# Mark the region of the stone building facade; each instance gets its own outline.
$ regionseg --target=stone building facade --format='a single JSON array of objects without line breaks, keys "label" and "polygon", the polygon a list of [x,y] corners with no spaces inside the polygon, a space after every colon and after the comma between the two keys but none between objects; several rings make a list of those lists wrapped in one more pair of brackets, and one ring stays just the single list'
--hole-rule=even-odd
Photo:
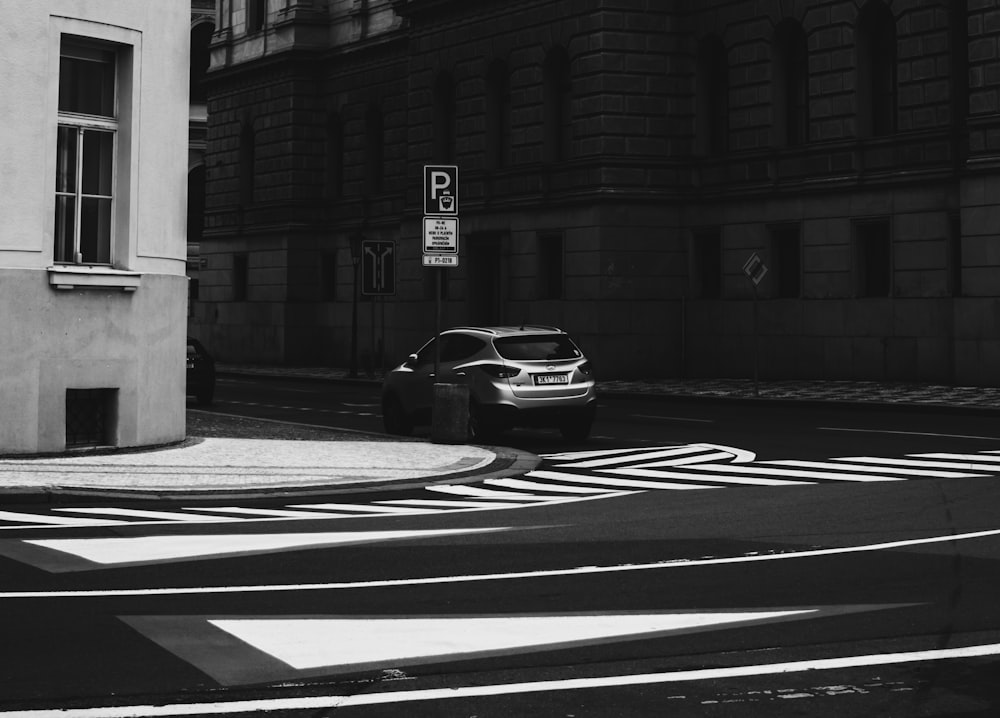
[{"label": "stone building facade", "polygon": [[[409,352],[435,330],[435,271],[444,273],[444,324],[534,322],[571,330],[604,377],[747,376],[757,349],[762,377],[858,378],[1000,384],[1000,357],[1000,103],[1000,11],[995,0],[765,0],[481,0],[218,0],[208,84],[207,180],[200,297],[191,325],[225,361],[347,365],[355,284],[349,239],[359,236],[396,242],[396,292],[383,300],[360,302],[361,353],[376,359],[380,337],[391,360]],[[422,167],[430,163],[460,167],[460,262],[442,271],[422,266]],[[768,269],[757,285],[743,269],[755,253]]]},{"label": "stone building facade", "polygon": [[3,332],[0,373],[0,454],[32,454],[96,447],[165,444],[185,437],[184,342],[186,298],[184,204],[189,7],[152,0],[105,0],[96,4],[71,0],[39,0],[29,3],[0,0],[4,93],[17,101],[0,103],[0,157],[5,171],[0,174],[0,320]]}]

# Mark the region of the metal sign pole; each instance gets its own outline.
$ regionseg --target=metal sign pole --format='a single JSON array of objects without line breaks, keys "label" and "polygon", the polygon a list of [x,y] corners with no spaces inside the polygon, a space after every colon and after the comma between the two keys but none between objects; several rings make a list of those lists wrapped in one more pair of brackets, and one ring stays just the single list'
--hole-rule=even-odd
[{"label": "metal sign pole", "polygon": [[441,334],[442,296],[442,274],[445,270],[440,267],[435,268],[436,294],[436,319],[435,364],[434,370],[435,378],[438,376],[440,364]]}]

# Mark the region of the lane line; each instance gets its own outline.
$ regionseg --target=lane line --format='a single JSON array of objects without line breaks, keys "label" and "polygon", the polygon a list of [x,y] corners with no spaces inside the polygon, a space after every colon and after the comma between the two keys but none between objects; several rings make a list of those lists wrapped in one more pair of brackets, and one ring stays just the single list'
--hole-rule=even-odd
[{"label": "lane line", "polygon": [[172,521],[201,522],[229,522],[242,521],[242,519],[187,513],[118,508],[109,507],[99,508],[56,508],[52,510],[56,511],[96,515],[107,515],[154,519]]},{"label": "lane line", "polygon": [[335,695],[204,703],[186,703],[167,705],[112,706],[91,708],[0,711],[0,718],[163,718],[173,716],[219,715],[258,712],[315,710],[481,697],[675,683],[765,676],[814,671],[838,670],[950,660],[980,658],[1000,655],[1000,643],[955,648],[840,657],[777,663],[651,673],[443,688],[346,695]]},{"label": "lane line", "polygon": [[651,563],[579,567],[493,574],[477,574],[457,576],[443,576],[326,583],[228,586],[47,591],[0,591],[0,599],[75,598],[256,593],[331,590],[345,590],[459,583],[556,577],[717,566],[810,558],[911,548],[918,546],[995,537],[1000,535],[1000,528],[961,534],[952,534],[863,545],[780,553],[756,553],[740,556],[700,559],[675,559]]},{"label": "lane line", "polygon": [[639,414],[628,415],[633,418],[683,422],[700,423],[715,423],[714,420],[696,418],[668,416]]}]

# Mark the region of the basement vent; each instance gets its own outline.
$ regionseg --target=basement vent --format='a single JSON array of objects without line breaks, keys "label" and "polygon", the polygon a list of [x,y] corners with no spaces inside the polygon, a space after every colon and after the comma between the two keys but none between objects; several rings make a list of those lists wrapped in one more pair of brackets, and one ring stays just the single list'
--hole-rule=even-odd
[{"label": "basement vent", "polygon": [[71,449],[105,447],[114,445],[117,389],[67,389],[66,398],[66,448]]}]

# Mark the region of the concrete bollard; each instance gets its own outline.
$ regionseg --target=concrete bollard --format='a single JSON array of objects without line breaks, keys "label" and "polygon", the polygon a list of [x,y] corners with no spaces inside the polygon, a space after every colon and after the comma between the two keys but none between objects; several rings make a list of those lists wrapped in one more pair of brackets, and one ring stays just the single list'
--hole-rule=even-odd
[{"label": "concrete bollard", "polygon": [[469,386],[462,384],[435,383],[433,387],[433,395],[431,440],[435,443],[465,443],[468,439],[469,409]]}]

